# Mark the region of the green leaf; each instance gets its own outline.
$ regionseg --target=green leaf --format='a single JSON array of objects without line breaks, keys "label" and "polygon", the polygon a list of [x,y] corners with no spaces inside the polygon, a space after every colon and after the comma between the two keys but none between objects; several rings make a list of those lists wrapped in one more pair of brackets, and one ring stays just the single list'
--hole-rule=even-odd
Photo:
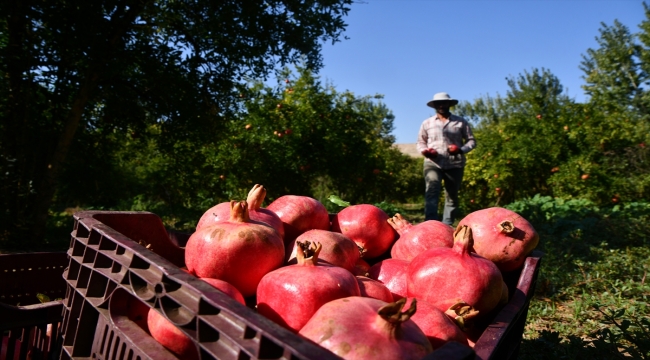
[{"label": "green leaf", "polygon": [[339,197],[335,195],[330,195],[328,199],[331,202],[339,206],[343,207],[347,207],[351,205],[350,203],[343,200]]}]

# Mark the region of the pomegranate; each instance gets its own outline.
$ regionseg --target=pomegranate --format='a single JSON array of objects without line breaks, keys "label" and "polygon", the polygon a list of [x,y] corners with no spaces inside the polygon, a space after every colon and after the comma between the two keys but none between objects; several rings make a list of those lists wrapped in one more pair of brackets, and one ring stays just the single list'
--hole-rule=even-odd
[{"label": "pomegranate", "polygon": [[198,360],[199,356],[197,348],[192,339],[182,332],[173,324],[157,311],[152,308],[149,311],[147,319],[148,327],[152,337],[162,345],[181,359]]},{"label": "pomegranate", "polygon": [[339,266],[353,273],[355,269],[356,264],[360,257],[360,253],[356,244],[351,240],[342,234],[325,230],[313,229],[302,234],[297,238],[292,252],[289,258],[289,263],[295,263],[297,255],[298,242],[309,244],[310,243],[320,243],[322,248],[318,256],[318,260],[333,266]]},{"label": "pomegranate", "polygon": [[127,317],[141,328],[147,332],[150,332],[147,324],[148,320],[148,315],[150,308],[149,306],[138,299],[134,297],[128,297],[127,304]]},{"label": "pomegranate", "polygon": [[504,282],[501,273],[494,263],[470,251],[472,247],[472,230],[466,226],[461,226],[456,230],[454,248],[432,248],[415,257],[408,266],[407,275],[408,290],[407,294],[430,303],[444,312],[455,303],[463,301],[478,311],[484,316],[497,306],[502,299]]},{"label": "pomegranate", "polygon": [[405,299],[390,304],[377,299],[362,297],[349,297],[332,301],[322,306],[302,329],[299,333],[341,357],[348,360],[367,359],[421,359],[427,354],[433,351],[427,337],[410,318],[416,311],[416,301],[414,300],[408,310],[402,312]]},{"label": "pomegranate", "polygon": [[374,205],[366,204],[360,204],[347,207],[342,210],[336,215],[332,221],[332,230],[344,234],[359,245],[365,251],[364,258],[370,259],[378,257],[386,252],[393,243],[396,238],[397,234],[393,228],[388,224],[388,215],[382,210]]},{"label": "pomegranate", "polygon": [[201,279],[227,295],[245,306],[245,300],[243,296],[239,290],[228,282],[222,280],[211,278],[201,278]]},{"label": "pomegranate", "polygon": [[321,306],[330,301],[345,297],[360,295],[359,286],[355,277],[349,271],[339,267],[318,263],[318,257],[322,247],[321,243],[315,244],[298,243],[297,264],[286,266],[271,272],[263,277],[259,284],[257,292],[257,307],[258,313],[283,326],[297,333]]},{"label": "pomegranate", "polygon": [[379,281],[363,276],[357,276],[357,280],[360,289],[360,293],[362,297],[368,297],[378,299],[390,303],[394,301],[393,296],[388,288],[384,284]]},{"label": "pomegranate", "polygon": [[[463,331],[460,326],[453,321],[449,316],[434,306],[424,301],[417,301],[417,312],[410,318],[415,322],[428,338],[434,350],[439,348],[449,341],[455,341],[464,345],[469,346],[467,335]],[[412,299],[408,299],[404,307],[409,307]]]},{"label": "pomegranate", "polygon": [[185,258],[187,267],[190,272],[201,278],[213,278],[225,281],[236,287],[244,297],[254,295],[259,282],[265,274],[281,266],[284,261],[284,247],[283,242],[278,233],[271,227],[251,222],[249,218],[247,203],[231,201],[231,219],[204,227],[192,234],[186,245]]},{"label": "pomegranate", "polygon": [[329,230],[330,225],[328,212],[324,205],[317,200],[307,196],[285,195],[277,199],[267,206],[267,209],[276,213],[283,223],[285,234],[284,238],[286,247],[292,248],[294,240],[301,234],[308,230],[314,229]]},{"label": "pomegranate", "polygon": [[204,227],[221,221],[228,220],[230,216],[231,206],[230,202],[224,202],[216,205],[207,210],[202,216],[199,220],[196,227],[196,231]]},{"label": "pomegranate", "polygon": [[356,263],[355,266],[353,273],[358,276],[368,276],[368,272],[370,268],[370,266],[366,261],[361,258],[359,258]]},{"label": "pomegranate", "polygon": [[438,247],[444,247],[451,248],[453,245],[453,235],[454,229],[450,226],[438,221],[432,220],[413,225],[405,219],[399,213],[387,221],[396,231],[399,235],[399,239],[396,241],[391,250],[391,258],[409,261],[422,252],[431,248]]},{"label": "pomegranate", "polygon": [[284,227],[282,221],[276,213],[270,210],[261,207],[268,191],[261,185],[257,184],[251,189],[246,200],[249,206],[249,213],[251,219],[265,223],[276,229],[276,230],[284,240]]},{"label": "pomegranate", "polygon": [[[276,214],[272,211],[261,207],[266,195],[266,190],[262,185],[256,184],[249,193],[247,199],[249,210],[249,218],[254,222],[258,222],[272,226],[284,239],[284,228],[282,222]],[[211,225],[218,222],[229,220],[231,209],[231,202],[225,202],[216,205],[206,211],[197,224],[196,231],[203,227]]]},{"label": "pomegranate", "polygon": [[476,253],[494,262],[501,271],[506,272],[518,269],[522,266],[527,256],[535,249],[539,241],[539,236],[531,224],[525,219],[513,211],[503,208],[493,207],[472,212],[461,220],[458,226],[470,226],[474,242],[473,248]]},{"label": "pomegranate", "polygon": [[409,261],[396,259],[386,259],[377,263],[370,268],[368,272],[370,278],[381,282],[389,289],[393,296],[394,300],[398,300],[406,296],[407,296],[407,278]]}]

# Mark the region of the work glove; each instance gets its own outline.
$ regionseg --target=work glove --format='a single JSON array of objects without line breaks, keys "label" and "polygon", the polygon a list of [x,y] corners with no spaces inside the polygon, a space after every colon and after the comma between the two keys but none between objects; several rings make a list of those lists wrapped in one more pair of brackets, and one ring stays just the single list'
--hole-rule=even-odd
[{"label": "work glove", "polygon": [[422,154],[427,158],[432,160],[436,158],[438,154],[436,150],[431,148],[430,148],[422,151]]},{"label": "work glove", "polygon": [[452,144],[448,146],[448,151],[450,155],[454,155],[462,153],[461,152],[460,148],[456,145],[454,144]]}]

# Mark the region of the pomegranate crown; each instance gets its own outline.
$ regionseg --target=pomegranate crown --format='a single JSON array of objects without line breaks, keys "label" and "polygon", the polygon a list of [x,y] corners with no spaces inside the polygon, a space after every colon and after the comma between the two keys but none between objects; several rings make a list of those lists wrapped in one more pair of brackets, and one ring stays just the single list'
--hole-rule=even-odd
[{"label": "pomegranate crown", "polygon": [[248,194],[247,198],[247,202],[249,206],[249,208],[255,210],[259,209],[262,205],[267,193],[267,191],[264,186],[259,184],[255,184]]},{"label": "pomegranate crown", "polygon": [[250,220],[249,214],[248,205],[246,201],[238,201],[232,200],[230,203],[231,208],[230,217],[230,221],[235,222],[249,222]]},{"label": "pomegranate crown", "polygon": [[413,226],[410,222],[401,216],[401,214],[397,213],[393,216],[394,217],[388,219],[387,221],[391,227],[401,235],[403,233],[411,227]]},{"label": "pomegranate crown", "polygon": [[406,298],[402,298],[395,302],[385,305],[378,310],[378,314],[385,320],[392,324],[398,324],[407,321],[416,311],[416,306],[417,300],[413,297],[410,307],[406,311],[402,312],[402,310],[407,300]]},{"label": "pomegranate crown", "polygon": [[306,241],[304,242],[298,241],[296,242],[297,252],[296,256],[298,264],[303,265],[308,265],[315,266],[317,263],[319,254],[322,248],[322,244],[321,243]]},{"label": "pomegranate crown", "polygon": [[457,228],[454,232],[454,246],[453,244],[454,249],[459,249],[460,253],[465,253],[475,252],[473,247],[474,243],[472,232],[472,229],[466,225],[462,225]]}]

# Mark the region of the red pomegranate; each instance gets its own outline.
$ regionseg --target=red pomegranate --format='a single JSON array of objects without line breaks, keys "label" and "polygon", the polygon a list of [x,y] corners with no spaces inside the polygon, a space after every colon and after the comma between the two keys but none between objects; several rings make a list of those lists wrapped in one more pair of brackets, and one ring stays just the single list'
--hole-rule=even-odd
[{"label": "red pomegranate", "polygon": [[244,297],[254,295],[258,284],[262,277],[267,273],[281,266],[284,261],[284,247],[283,242],[278,233],[271,227],[251,222],[248,215],[247,202],[231,201],[231,220],[216,223],[211,226],[204,227],[192,234],[186,245],[185,258],[189,272],[201,278],[213,278],[223,280],[235,286]]},{"label": "red pomegranate", "polygon": [[257,292],[257,307],[258,313],[283,326],[297,333],[321,306],[330,301],[341,298],[361,295],[356,278],[349,271],[339,267],[326,265],[322,263],[317,263],[322,244],[315,244],[308,248],[301,243],[297,253],[298,264],[283,267],[269,273],[263,277],[259,284]]},{"label": "red pomegranate", "polygon": [[370,268],[368,272],[370,278],[381,282],[389,289],[395,301],[407,296],[407,278],[409,262],[397,259],[386,259],[377,263]]},{"label": "red pomegranate", "polygon": [[[428,338],[434,350],[439,348],[450,341],[455,341],[464,345],[469,346],[467,335],[463,331],[449,316],[429,303],[421,300],[417,302],[417,312],[410,318],[415,322]],[[410,306],[411,299],[408,299],[404,307]]]},{"label": "red pomegranate", "polygon": [[353,272],[353,273],[358,276],[368,276],[368,272],[371,266],[364,260],[360,257],[355,265],[355,268]]},{"label": "red pomegranate", "polygon": [[149,306],[138,299],[134,297],[128,297],[127,303],[126,305],[128,309],[127,312],[127,317],[141,328],[147,332],[149,332],[148,325],[148,314],[150,310]]},{"label": "red pomegranate", "polygon": [[396,238],[397,234],[393,228],[387,223],[388,215],[382,210],[374,205],[366,204],[360,204],[347,207],[340,211],[332,220],[332,230],[344,234],[359,245],[365,252],[363,257],[370,259],[378,257],[386,252],[393,243]]},{"label": "red pomegranate", "polygon": [[357,280],[360,289],[360,293],[362,297],[368,297],[378,299],[390,303],[394,301],[393,296],[388,288],[384,284],[379,281],[363,276],[357,276]]},{"label": "red pomegranate", "polygon": [[470,305],[483,315],[487,314],[499,304],[503,294],[502,287],[504,283],[501,273],[494,263],[470,251],[472,244],[472,230],[466,226],[461,226],[456,230],[454,248],[432,248],[415,257],[409,265],[407,271],[408,295],[426,301],[443,311],[461,300]]},{"label": "red pomegranate", "polygon": [[399,213],[387,221],[396,231],[399,235],[399,239],[396,241],[391,250],[391,258],[409,261],[422,252],[431,248],[438,247],[444,247],[451,248],[453,245],[453,235],[454,229],[450,226],[438,221],[432,220],[413,225],[405,219]]},{"label": "red pomegranate", "polygon": [[267,194],[267,190],[262,185],[256,184],[251,190],[248,195],[247,200],[249,207],[249,211],[251,219],[263,222],[269,225],[278,231],[278,232],[283,239],[285,234],[284,227],[282,221],[276,213],[270,210],[261,207]]},{"label": "red pomegranate", "polygon": [[221,221],[228,220],[230,216],[231,206],[231,202],[224,202],[216,205],[207,210],[202,216],[199,220],[196,227],[196,231],[206,226],[208,226]]},{"label": "red pomegranate", "polygon": [[197,348],[192,339],[191,339],[184,333],[157,311],[153,308],[148,312],[147,323],[152,337],[162,345],[181,359],[198,360],[199,356]]},{"label": "red pomegranate", "polygon": [[293,250],[289,258],[289,264],[296,262],[298,243],[320,243],[322,248],[318,256],[318,260],[330,265],[344,268],[353,273],[357,262],[360,257],[359,249],[354,242],[342,234],[325,230],[313,229],[315,230],[309,230],[302,234],[296,239]]},{"label": "red pomegranate", "polygon": [[[261,207],[266,196],[266,190],[262,185],[256,184],[251,190],[248,195],[247,200],[249,210],[249,218],[254,222],[260,222],[268,225],[272,227],[284,238],[284,228],[282,222],[278,216],[272,211]],[[205,212],[197,224],[196,231],[203,227],[208,226],[221,221],[229,220],[230,216],[231,208],[230,202],[225,202],[216,205]]]},{"label": "red pomegranate", "polygon": [[459,222],[459,226],[470,226],[474,241],[473,247],[476,253],[494,262],[501,271],[506,272],[516,270],[522,266],[527,256],[535,249],[539,241],[539,236],[531,224],[525,219],[513,211],[498,207],[492,207],[470,213]]},{"label": "red pomegranate", "polygon": [[201,278],[201,279],[227,295],[245,306],[245,300],[243,296],[239,290],[235,287],[227,282],[222,280],[211,278]]},{"label": "red pomegranate", "polygon": [[427,354],[433,351],[428,339],[415,323],[410,319],[416,311],[416,301],[403,313],[404,299],[391,304],[377,299],[362,297],[349,297],[332,301],[322,306],[303,328],[298,332],[302,335],[345,359],[352,360],[382,359],[387,360],[398,359],[402,360],[421,359]]},{"label": "red pomegranate", "polygon": [[328,212],[324,205],[317,200],[307,196],[285,195],[277,199],[267,206],[267,209],[272,211],[277,214],[282,221],[285,233],[285,246],[291,248],[293,241],[301,234],[308,230],[314,229],[329,230],[330,225]]}]

